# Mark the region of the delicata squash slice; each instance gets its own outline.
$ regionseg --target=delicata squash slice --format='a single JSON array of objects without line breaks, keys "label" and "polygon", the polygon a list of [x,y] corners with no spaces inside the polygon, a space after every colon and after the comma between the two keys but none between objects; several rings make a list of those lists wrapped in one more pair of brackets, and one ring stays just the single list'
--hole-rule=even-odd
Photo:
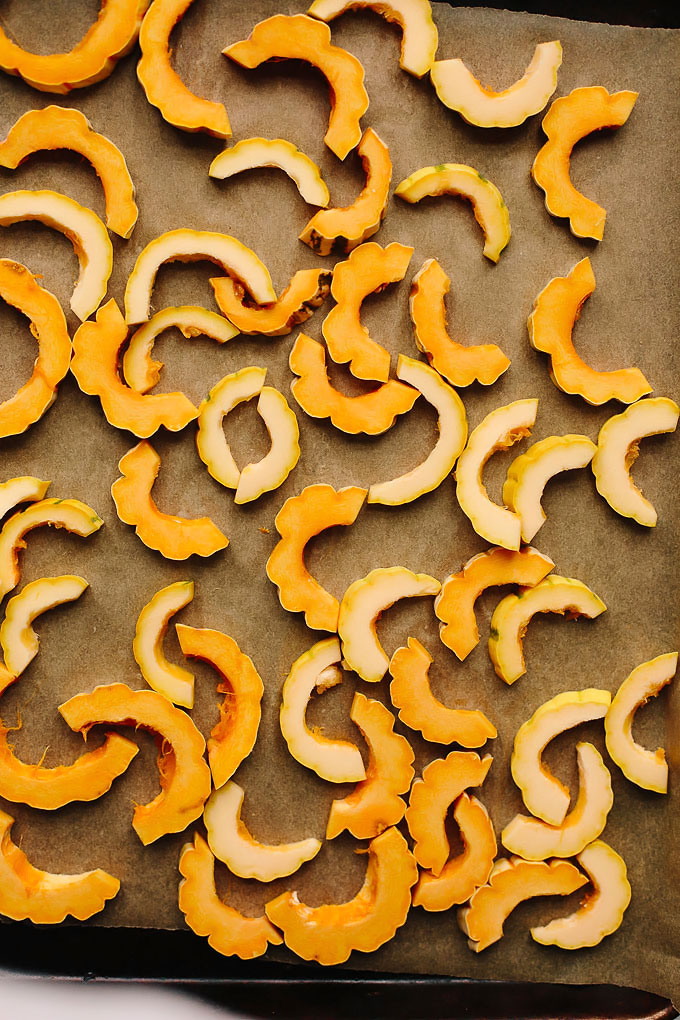
[{"label": "delicata squash slice", "polygon": [[135,806],[132,825],[143,844],[148,845],[166,834],[183,831],[189,824],[200,816],[211,789],[210,771],[204,759],[205,741],[188,714],[172,705],[167,699],[154,691],[132,689],[121,683],[97,686],[91,693],[78,694],[59,706],[59,711],[69,727],[84,734],[97,724],[113,724],[146,729],[158,735],[159,749],[158,763],[161,791],[149,804]]},{"label": "delicata squash slice", "polygon": [[577,190],[570,180],[570,160],[573,146],[590,133],[607,128],[619,127],[627,121],[638,96],[638,92],[624,91],[610,94],[601,85],[574,89],[569,95],[556,99],[541,123],[548,140],[538,153],[531,169],[532,178],[544,192],[546,208],[551,215],[569,218],[571,231],[576,236],[602,240],[606,215],[606,210]]},{"label": "delicata squash slice", "polygon": [[306,321],[325,300],[330,290],[331,272],[322,270],[310,269],[296,272],[274,304],[258,305],[245,302],[245,292],[241,284],[227,276],[210,279],[218,306],[229,321],[242,333],[270,336],[288,335],[297,324]]},{"label": "delicata squash slice", "polygon": [[300,901],[296,892],[285,892],[265,906],[268,919],[282,931],[287,947],[304,960],[315,960],[322,965],[329,966],[345,962],[353,951],[371,952],[390,940],[406,920],[411,903],[411,889],[418,877],[417,865],[404,838],[394,826],[372,839],[368,847],[368,863],[365,880],[361,889],[353,899],[344,903],[310,907]]},{"label": "delicata squash slice", "polygon": [[159,590],[142,609],[137,620],[133,645],[133,655],[145,681],[154,690],[168,698],[172,703],[190,709],[194,707],[194,677],[192,673],[167,659],[163,652],[162,644],[170,619],[194,598],[194,581],[177,581]]},{"label": "delicata squash slice", "polygon": [[358,143],[361,137],[360,118],[367,111],[369,100],[364,85],[364,70],[359,61],[349,52],[331,44],[331,32],[326,24],[303,15],[288,16],[279,14],[257,24],[248,39],[235,43],[223,50],[225,55],[244,67],[255,68],[265,61],[289,59],[303,60],[317,67],[327,79],[330,87],[331,112],[328,129],[324,139],[328,147],[342,160]]},{"label": "delicata squash slice", "polygon": [[32,476],[17,476],[0,483],[0,521],[19,504],[26,502],[34,502],[44,498],[51,482],[42,480]]},{"label": "delicata squash slice", "polygon": [[12,598],[7,605],[4,619],[0,628],[0,639],[6,667],[17,677],[22,673],[37,654],[39,649],[39,639],[32,626],[33,621],[41,614],[59,605],[77,600],[89,585],[84,578],[74,575],[63,575],[58,577],[41,578],[26,585],[19,594]]},{"label": "delicata squash slice", "polygon": [[317,730],[308,728],[305,718],[306,709],[313,692],[321,693],[342,682],[340,643],[337,638],[333,637],[316,643],[295,661],[283,684],[280,717],[281,731],[292,757],[304,766],[313,770],[320,778],[337,783],[362,781],[367,777],[361,754],[357,746],[345,740],[327,738]]},{"label": "delicata squash slice", "polygon": [[233,146],[222,151],[212,162],[209,169],[209,177],[222,180],[247,170],[262,167],[277,167],[287,174],[296,185],[301,196],[308,204],[326,207],[330,199],[329,192],[318,167],[307,155],[285,139],[267,139],[259,137],[242,139]]}]

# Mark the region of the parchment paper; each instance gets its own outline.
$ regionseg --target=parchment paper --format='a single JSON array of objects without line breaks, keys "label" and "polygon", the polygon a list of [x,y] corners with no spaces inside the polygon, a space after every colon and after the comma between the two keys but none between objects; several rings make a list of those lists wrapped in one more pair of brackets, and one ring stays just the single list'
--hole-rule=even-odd
[{"label": "parchment paper", "polygon": [[[427,257],[437,257],[453,280],[449,311],[452,334],[467,343],[498,342],[513,361],[497,385],[462,392],[472,429],[493,407],[532,395],[540,401],[533,441],[555,433],[580,432],[593,437],[618,404],[596,409],[559,392],[549,380],[547,359],[529,347],[525,323],[535,297],[553,276],[565,274],[588,253],[598,282],[574,334],[578,349],[599,369],[638,364],[659,394],[678,398],[677,240],[678,40],[670,31],[634,29],[435,4],[442,57],[461,56],[486,84],[501,88],[521,76],[537,42],[560,38],[565,51],[556,96],[592,83],[641,93],[627,125],[580,144],[572,162],[574,183],[608,208],[605,239],[599,244],[574,239],[565,222],[549,217],[528,169],[543,140],[539,116],[510,131],[474,129],[440,104],[433,90],[397,68],[399,32],[371,13],[345,15],[333,25],[333,40],[361,58],[371,103],[365,118],[391,147],[395,184],[419,167],[448,161],[472,164],[499,187],[510,210],[514,236],[496,267],[482,257],[482,235],[467,204],[449,197],[411,207],[395,199],[376,241],[409,243],[416,248],[406,280],[364,303],[363,320],[391,352],[417,356],[406,306],[411,279]],[[155,591],[174,580],[194,578],[197,594],[181,620],[227,631],[254,660],[266,686],[257,748],[234,777],[246,790],[244,820],[258,840],[276,842],[324,835],[330,801],[350,790],[323,782],[289,757],[277,724],[281,685],[294,659],[322,636],[282,609],[263,567],[277,540],[273,520],[284,500],[314,481],[342,485],[388,479],[421,461],[436,439],[436,414],[422,401],[382,438],[350,438],[298,410],[302,460],[281,489],[242,509],[207,474],[196,454],[192,429],[152,438],[163,464],[153,495],[162,510],[185,516],[210,515],[232,540],[227,550],[206,561],[168,562],[149,550],[117,518],[110,494],[119,458],[138,440],[107,425],[96,400],[82,395],[69,376],[50,412],[25,435],[0,443],[1,478],[30,473],[53,480],[50,494],[84,499],[104,518],[105,527],[88,541],[46,528],[30,534],[21,582],[56,573],[82,572],[91,586],[78,603],[46,614],[38,623],[42,651],[1,704],[6,726],[22,713],[15,751],[26,761],[67,762],[83,751],[81,738],[67,730],[55,707],[76,693],[113,680],[143,687],[131,648],[137,613]],[[635,665],[678,646],[678,563],[677,436],[645,440],[635,477],[659,510],[659,525],[651,532],[619,517],[598,497],[589,471],[569,472],[549,484],[544,501],[548,519],[533,544],[556,561],[555,572],[582,579],[605,600],[609,610],[596,621],[568,622],[550,615],[533,620],[526,638],[527,674],[509,689],[495,675],[486,650],[489,617],[502,592],[493,589],[477,602],[482,642],[463,665],[440,643],[430,600],[411,600],[386,613],[378,631],[389,653],[415,634],[435,657],[434,692],[451,706],[482,708],[498,727],[492,771],[481,793],[498,833],[522,805],[508,773],[515,730],[541,703],[561,691],[597,685],[614,691]],[[627,861],[634,898],[619,931],[596,948],[570,953],[534,944],[528,927],[574,910],[580,898],[532,900],[512,913],[503,940],[478,956],[469,951],[452,911],[432,915],[415,908],[395,939],[372,955],[352,954],[349,966],[486,978],[633,985],[680,999],[678,813],[680,692],[676,682],[640,714],[635,736],[649,747],[666,746],[672,771],[668,798],[640,791],[611,766],[616,800],[603,836]],[[136,184],[141,217],[129,242],[114,238],[115,266],[109,292],[121,305],[125,281],[141,248],[167,228],[224,230],[253,247],[269,266],[278,292],[297,268],[328,264],[296,239],[311,213],[285,175],[266,169],[216,183],[206,173],[220,142],[174,130],[147,104],[135,78],[136,50],[104,82],[63,99],[34,91],[17,79],[0,76],[0,130],[3,136],[21,113],[56,101],[79,108],[123,150]],[[198,0],[176,33],[176,64],[190,88],[226,103],[236,140],[252,135],[287,137],[320,163],[335,206],[350,203],[364,180],[356,155],[341,164],[322,144],[330,106],[324,78],[297,63],[242,71],[219,54],[267,15],[306,9],[293,0]],[[143,848],[130,825],[133,802],[145,803],[158,789],[154,741],[139,733],[143,751],[105,798],[47,814],[9,803],[16,838],[35,865],[59,873],[103,867],[122,879],[121,893],[92,923],[170,928],[184,925],[176,904],[178,852],[192,830]],[[486,547],[457,506],[451,479],[435,492],[401,508],[365,507],[354,526],[325,532],[307,550],[310,569],[336,594],[374,567],[399,564],[443,578]],[[204,338],[188,342],[172,331],[156,347],[166,364],[160,389],[181,388],[197,403],[222,375],[253,363],[268,367],[268,382],[289,393],[288,353],[296,334],[277,339],[238,338],[221,347]],[[286,887],[312,905],[351,898],[362,883],[366,860],[346,834],[329,843],[297,875],[265,886],[217,874],[220,888],[235,906],[254,913]],[[10,0],[0,8],[1,23],[25,45],[48,51],[72,46],[96,16],[97,2]],[[67,307],[77,267],[69,241],[36,223],[0,230],[0,254],[23,261]],[[14,173],[2,171],[2,190],[48,187],[63,191],[104,215],[102,190],[89,165],[73,154],[40,154]],[[0,399],[11,395],[29,373],[36,349],[23,318],[1,305]],[[367,685],[348,673],[342,686],[315,700],[308,715],[329,734],[361,739],[347,717],[354,689],[388,702],[387,683]],[[214,307],[208,280],[215,267],[174,265],[159,272],[153,307],[194,302]],[[229,417],[226,430],[240,464],[265,454],[266,434],[252,404]],[[217,719],[216,674],[197,665],[195,721],[206,734]],[[547,761],[576,790],[573,732],[551,746]],[[529,442],[493,458],[485,476],[496,499],[508,464]],[[398,725],[415,747],[417,771],[447,752]],[[592,723],[577,732],[603,750],[602,726]],[[350,393],[361,389],[343,368],[331,376]],[[303,327],[316,339],[330,302]],[[167,654],[181,660],[174,633],[168,634]]]}]

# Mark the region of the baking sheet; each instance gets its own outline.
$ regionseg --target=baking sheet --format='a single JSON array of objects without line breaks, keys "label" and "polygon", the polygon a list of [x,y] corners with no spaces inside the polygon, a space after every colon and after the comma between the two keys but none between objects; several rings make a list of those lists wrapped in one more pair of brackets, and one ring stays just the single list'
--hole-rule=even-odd
[{"label": "baking sheet", "polygon": [[[397,68],[399,32],[371,13],[345,15],[333,25],[333,39],[363,61],[371,104],[362,124],[376,129],[392,150],[394,185],[419,167],[442,162],[470,163],[499,187],[510,210],[513,237],[496,267],[482,257],[482,235],[466,203],[449,197],[411,207],[394,199],[376,241],[410,243],[415,249],[406,280],[364,303],[363,322],[392,353],[416,354],[407,307],[410,281],[427,257],[437,257],[453,281],[448,312],[452,334],[467,343],[498,342],[513,363],[495,386],[462,391],[471,429],[494,407],[527,395],[540,398],[533,438],[578,431],[593,437],[617,405],[594,409],[559,392],[549,380],[546,358],[529,348],[525,323],[534,299],[547,282],[590,254],[598,285],[574,334],[578,350],[599,369],[639,364],[658,394],[679,398],[676,238],[680,220],[677,177],[678,99],[671,86],[679,55],[677,34],[435,4],[442,57],[458,55],[492,88],[519,78],[537,42],[559,37],[565,50],[556,96],[592,83],[641,93],[627,125],[583,142],[573,158],[573,181],[609,210],[601,244],[573,238],[564,222],[550,218],[527,170],[543,140],[539,117],[510,131],[475,129],[440,104],[433,90]],[[232,540],[227,550],[206,561],[168,562],[146,548],[116,516],[110,493],[120,456],[138,440],[107,425],[96,400],[82,395],[69,376],[50,412],[28,434],[0,443],[2,478],[29,473],[53,480],[49,494],[84,499],[104,518],[105,528],[86,541],[48,528],[31,533],[21,580],[65,572],[82,573],[91,586],[77,604],[48,613],[38,622],[42,652],[2,702],[5,726],[22,714],[15,750],[24,760],[60,764],[82,752],[82,742],[62,722],[55,707],[78,691],[116,680],[143,687],[131,650],[136,614],[159,587],[186,577],[196,581],[196,595],[181,621],[225,630],[254,659],[266,686],[257,748],[234,777],[246,790],[244,821],[263,843],[323,836],[330,802],[350,789],[326,784],[290,758],[277,725],[281,685],[294,659],[322,636],[282,609],[263,567],[277,539],[273,520],[284,500],[312,482],[364,485],[398,475],[426,456],[436,436],[436,414],[421,401],[382,438],[348,437],[296,410],[301,429],[302,460],[281,489],[244,508],[208,476],[195,453],[192,428],[151,440],[163,459],[153,496],[163,511],[189,516],[210,515]],[[533,544],[556,561],[555,572],[582,579],[605,600],[609,610],[596,621],[569,623],[551,616],[532,621],[525,644],[529,672],[510,689],[497,680],[483,640],[499,591],[493,589],[477,602],[482,642],[463,665],[440,642],[430,601],[410,601],[387,612],[378,630],[388,652],[416,635],[435,657],[432,688],[450,706],[482,708],[498,727],[493,766],[481,793],[498,833],[522,805],[508,770],[513,733],[540,703],[562,691],[596,685],[613,691],[636,664],[678,647],[677,570],[680,523],[675,476],[677,436],[646,440],[634,475],[659,512],[659,525],[650,532],[618,517],[597,495],[589,472],[570,472],[550,484],[543,503],[549,518]],[[680,753],[678,691],[673,684],[640,715],[635,736],[648,746],[667,746],[672,789],[667,799],[638,790],[611,767],[616,800],[603,837],[626,859],[634,895],[620,931],[594,949],[570,953],[532,943],[528,927],[574,910],[579,900],[534,900],[513,912],[501,942],[475,957],[450,912],[432,915],[415,908],[397,937],[373,955],[352,954],[350,967],[503,979],[632,985],[680,999],[677,786]],[[22,112],[56,102],[77,107],[124,151],[137,189],[141,217],[129,242],[114,238],[115,263],[108,293],[122,304],[125,281],[141,248],[160,232],[180,226],[227,231],[255,249],[269,267],[278,293],[297,268],[328,264],[296,239],[312,212],[280,171],[260,170],[218,183],[206,175],[220,142],[175,131],[147,104],[136,80],[133,52],[108,80],[61,100],[3,75],[0,81],[0,132],[3,136]],[[306,5],[282,0],[197,0],[173,38],[178,70],[197,93],[226,102],[235,138],[286,136],[320,164],[335,206],[350,203],[364,180],[355,155],[341,164],[323,145],[329,110],[326,82],[302,65],[279,64],[244,72],[219,53],[271,13],[303,11]],[[130,826],[133,800],[142,804],[158,791],[154,741],[141,735],[142,752],[105,798],[48,814],[4,803],[16,820],[13,835],[37,867],[64,872],[103,867],[122,878],[121,893],[91,924],[183,927],[176,901],[178,852],[191,830],[143,848]],[[353,528],[331,529],[309,545],[311,571],[336,595],[373,567],[399,564],[443,578],[486,547],[457,506],[452,479],[435,492],[403,508],[364,507]],[[268,367],[268,382],[289,393],[288,353],[296,334],[279,339],[236,338],[222,347],[202,338],[189,342],[172,332],[155,349],[166,363],[161,389],[181,388],[197,403],[221,376],[251,363]],[[329,843],[298,874],[265,887],[218,873],[219,886],[235,906],[254,912],[287,887],[311,904],[349,899],[361,885],[366,861],[346,834]],[[29,48],[69,49],[96,16],[97,3],[10,1],[0,6],[0,22]],[[68,241],[39,224],[2,228],[0,254],[24,262],[67,307],[78,266]],[[90,167],[74,154],[40,154],[15,172],[0,171],[2,189],[52,187],[103,213],[102,191]],[[36,349],[21,317],[1,305],[3,346],[0,399],[10,396],[29,373]],[[343,684],[314,701],[308,717],[332,734],[360,740],[347,716],[354,688],[386,702],[388,683],[366,685],[348,673]],[[153,307],[193,302],[214,308],[209,280],[215,267],[176,265],[160,270]],[[252,405],[230,415],[227,434],[240,464],[267,451],[266,433]],[[197,664],[196,723],[206,734],[218,718],[214,672]],[[551,746],[547,762],[575,789],[573,734]],[[497,499],[508,464],[529,442],[493,458],[484,478]],[[447,751],[396,724],[414,745],[417,772]],[[302,328],[318,339],[330,301]],[[342,369],[331,376],[350,393],[361,389]],[[603,751],[601,725],[578,730]],[[179,661],[177,640],[169,633],[166,653]],[[286,950],[270,950],[271,957],[292,959]]]}]

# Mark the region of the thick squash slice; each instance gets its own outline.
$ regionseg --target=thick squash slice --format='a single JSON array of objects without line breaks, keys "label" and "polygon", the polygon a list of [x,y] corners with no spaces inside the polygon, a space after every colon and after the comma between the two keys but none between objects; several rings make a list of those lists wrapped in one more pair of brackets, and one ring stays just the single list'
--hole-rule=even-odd
[{"label": "thick squash slice", "polygon": [[318,167],[308,156],[285,139],[266,139],[258,137],[242,139],[233,146],[224,150],[212,162],[209,169],[209,177],[222,180],[250,169],[265,167],[277,167],[287,174],[296,185],[301,196],[308,204],[326,207],[331,197]]},{"label": "thick squash slice", "polygon": [[151,688],[166,697],[175,704],[191,709],[194,702],[194,675],[182,667],[168,661],[163,652],[162,644],[170,618],[183,608],[194,598],[194,581],[178,581],[159,590],[143,608],[138,616],[133,644],[133,654],[144,679]]},{"label": "thick squash slice", "polygon": [[0,640],[7,668],[17,677],[23,672],[39,651],[39,639],[32,626],[33,621],[41,614],[59,605],[77,600],[89,584],[84,578],[74,575],[63,575],[58,577],[41,578],[26,585],[21,592],[8,602],[4,619],[0,628]]},{"label": "thick squash slice", "polygon": [[260,306],[245,302],[245,292],[241,284],[229,277],[221,277],[210,280],[218,306],[229,321],[242,333],[270,336],[288,335],[297,324],[306,321],[325,300],[330,290],[331,273],[324,270],[309,269],[296,272],[275,303]]},{"label": "thick squash slice", "polygon": [[18,476],[0,484],[0,521],[19,504],[25,502],[35,502],[44,498],[51,482],[42,480],[32,476]]}]

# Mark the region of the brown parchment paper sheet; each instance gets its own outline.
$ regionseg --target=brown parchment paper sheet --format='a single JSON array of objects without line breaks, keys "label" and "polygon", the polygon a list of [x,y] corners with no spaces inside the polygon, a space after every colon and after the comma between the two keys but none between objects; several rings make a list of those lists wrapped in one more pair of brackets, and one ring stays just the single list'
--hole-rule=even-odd
[{"label": "brown parchment paper sheet", "polygon": [[[462,393],[472,429],[490,409],[523,396],[540,398],[534,438],[574,431],[593,437],[617,405],[596,409],[559,392],[549,380],[547,359],[530,348],[525,323],[534,299],[547,282],[590,254],[598,284],[574,333],[578,349],[598,368],[640,365],[659,395],[680,396],[677,337],[678,135],[678,37],[668,31],[622,28],[435,4],[442,57],[458,55],[490,86],[503,87],[521,76],[537,42],[559,38],[565,50],[556,96],[592,83],[641,93],[627,125],[582,143],[573,159],[573,181],[609,210],[601,244],[574,239],[565,222],[550,218],[528,169],[543,140],[539,116],[510,131],[474,129],[440,104],[433,90],[397,68],[399,32],[372,13],[345,15],[333,25],[333,40],[361,58],[371,103],[365,118],[389,144],[394,165],[393,186],[417,168],[446,161],[472,164],[499,187],[510,210],[514,236],[495,267],[482,257],[482,234],[467,204],[449,197],[412,207],[394,199],[376,241],[410,243],[415,249],[406,280],[366,302],[362,319],[392,353],[416,354],[407,307],[410,280],[426,258],[436,256],[452,279],[449,313],[452,334],[467,343],[498,342],[512,359],[511,369],[492,388],[472,387]],[[422,401],[382,438],[350,438],[296,409],[301,431],[302,459],[281,489],[241,509],[207,474],[195,452],[193,428],[152,438],[163,464],[153,495],[163,511],[190,516],[210,515],[232,540],[227,550],[206,561],[168,562],[149,550],[117,518],[110,494],[119,458],[138,440],[107,425],[96,400],[82,395],[69,376],[50,412],[25,435],[0,443],[1,478],[30,473],[53,480],[49,495],[83,498],[101,514],[106,526],[88,541],[46,528],[30,534],[21,581],[64,572],[83,573],[91,586],[79,601],[40,619],[41,653],[1,703],[6,726],[22,713],[15,751],[25,760],[58,764],[81,754],[83,741],[66,729],[55,707],[73,694],[113,680],[143,687],[131,647],[137,613],[155,591],[176,579],[194,578],[197,594],[181,620],[224,630],[254,659],[266,686],[257,748],[235,775],[246,791],[244,821],[263,843],[323,836],[330,802],[349,791],[323,782],[289,757],[277,724],[281,685],[294,659],[322,636],[282,609],[263,567],[277,540],[273,520],[284,500],[312,482],[364,485],[399,474],[424,458],[436,438],[436,414]],[[541,703],[561,691],[596,685],[613,691],[636,664],[678,647],[678,563],[677,436],[646,440],[634,474],[659,511],[658,527],[650,532],[618,517],[597,495],[590,472],[569,472],[550,483],[543,502],[549,518],[533,544],[556,561],[555,572],[582,579],[604,599],[609,610],[595,622],[534,619],[525,640],[528,673],[509,689],[495,675],[486,650],[489,617],[501,594],[493,589],[477,602],[482,641],[463,665],[440,643],[430,600],[411,600],[386,613],[378,631],[390,653],[412,633],[434,654],[433,690],[449,705],[483,709],[500,733],[487,747],[495,761],[481,795],[499,832],[522,805],[508,773],[515,730]],[[574,910],[579,900],[534,900],[513,912],[502,941],[475,957],[457,926],[454,911],[431,915],[415,908],[394,940],[372,955],[352,954],[349,966],[488,978],[633,985],[680,999],[678,813],[680,691],[675,683],[641,713],[635,734],[648,746],[666,745],[671,765],[670,796],[655,796],[629,784],[612,764],[615,803],[603,837],[626,859],[634,896],[620,931],[594,949],[568,953],[534,944],[528,927]],[[123,150],[136,185],[141,217],[129,242],[114,238],[115,263],[109,291],[121,305],[125,281],[141,248],[163,231],[181,226],[225,231],[253,247],[269,267],[279,293],[297,268],[323,264],[296,236],[311,214],[290,181],[277,170],[255,171],[222,183],[210,180],[206,171],[221,142],[174,130],[147,104],[135,78],[136,49],[105,82],[62,98],[40,93],[5,75],[0,76],[0,132],[3,136],[21,112],[55,102],[77,107]],[[355,154],[341,164],[322,144],[330,106],[323,77],[299,64],[278,64],[247,73],[219,54],[267,15],[306,9],[292,0],[197,0],[173,38],[177,68],[198,94],[226,101],[235,139],[254,135],[287,137],[320,163],[335,206],[350,203],[364,179]],[[103,867],[122,879],[121,893],[92,923],[173,928],[184,925],[176,904],[178,852],[192,830],[143,848],[130,825],[133,800],[144,804],[158,789],[153,740],[140,733],[142,752],[106,797],[48,814],[4,803],[16,820],[13,834],[36,866],[65,873]],[[335,595],[374,567],[399,564],[443,578],[487,546],[457,507],[451,478],[430,495],[401,508],[364,507],[355,526],[331,530],[310,544],[307,563]],[[268,381],[289,395],[288,353],[296,334],[274,340],[240,337],[221,347],[203,337],[189,342],[172,331],[155,348],[166,362],[160,389],[182,388],[197,403],[222,375],[252,363],[268,367]],[[295,876],[264,886],[217,874],[221,889],[237,907],[254,913],[286,887],[311,904],[351,899],[362,883],[366,859],[347,834],[330,843]],[[1,24],[27,46],[49,52],[72,47],[97,14],[97,2],[10,0],[0,7]],[[39,224],[0,230],[0,254],[23,261],[67,307],[78,266],[69,241]],[[50,186],[104,214],[102,191],[89,165],[71,153],[37,155],[15,172],[0,171],[2,191]],[[29,374],[36,348],[21,316],[1,305],[0,400],[10,396]],[[211,265],[174,265],[159,272],[153,307],[195,302],[212,308]],[[360,739],[347,716],[354,688],[388,702],[387,683],[367,685],[347,674],[343,684],[313,702],[308,716],[329,733]],[[227,432],[240,464],[263,455],[269,444],[252,404],[229,417]],[[214,672],[197,665],[195,720],[206,734],[218,718]],[[575,789],[574,733],[550,747],[550,766]],[[529,442],[493,458],[485,476],[496,499],[508,464]],[[447,752],[409,731],[418,769]],[[577,733],[603,750],[602,726],[592,723]],[[303,327],[316,339],[330,302]],[[361,389],[342,368],[332,377],[351,392]],[[173,631],[166,652],[181,658]]]}]

